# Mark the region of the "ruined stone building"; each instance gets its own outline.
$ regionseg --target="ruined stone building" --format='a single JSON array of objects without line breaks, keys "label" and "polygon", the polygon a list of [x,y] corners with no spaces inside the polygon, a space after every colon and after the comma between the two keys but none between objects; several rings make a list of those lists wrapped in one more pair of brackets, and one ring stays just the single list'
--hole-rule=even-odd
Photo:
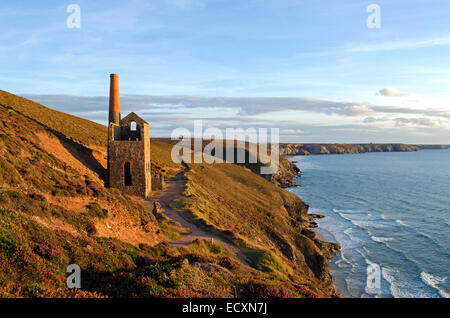
[{"label": "ruined stone building", "polygon": [[151,188],[151,177],[150,144],[149,124],[133,112],[121,119],[118,74],[111,74],[110,83],[109,117],[108,134],[108,147],[107,162],[109,178],[109,186],[123,191],[128,194],[144,197],[150,196]]}]

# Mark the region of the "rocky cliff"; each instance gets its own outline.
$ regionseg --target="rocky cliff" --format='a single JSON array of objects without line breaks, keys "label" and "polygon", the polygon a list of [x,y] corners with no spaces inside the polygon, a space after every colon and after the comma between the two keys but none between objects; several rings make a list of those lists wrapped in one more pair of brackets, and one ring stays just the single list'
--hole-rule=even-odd
[{"label": "rocky cliff", "polygon": [[433,145],[427,144],[429,145],[416,145],[422,150],[439,150],[450,149],[450,145]]},{"label": "rocky cliff", "polygon": [[419,146],[403,144],[305,144],[285,143],[280,145],[280,154],[285,156],[300,155],[329,154],[349,154],[373,152],[402,152],[417,151],[421,149]]},{"label": "rocky cliff", "polygon": [[280,166],[277,172],[271,176],[271,181],[276,184],[283,188],[294,186],[296,185],[294,178],[297,176],[301,176],[302,172],[295,164],[289,161],[282,157],[280,159]]}]

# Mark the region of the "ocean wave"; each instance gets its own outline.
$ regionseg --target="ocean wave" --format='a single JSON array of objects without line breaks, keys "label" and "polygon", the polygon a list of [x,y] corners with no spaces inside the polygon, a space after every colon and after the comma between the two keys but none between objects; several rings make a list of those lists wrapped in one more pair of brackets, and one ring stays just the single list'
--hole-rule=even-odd
[{"label": "ocean wave", "polygon": [[381,218],[377,217],[376,217],[369,213],[346,213],[340,212],[339,215],[344,218],[351,221],[352,220],[372,221],[378,220]]},{"label": "ocean wave", "polygon": [[379,237],[374,236],[370,236],[371,239],[376,242],[383,243],[391,241],[395,241],[394,240],[393,238]]},{"label": "ocean wave", "polygon": [[385,280],[390,284],[390,290],[392,295],[396,298],[436,298],[437,294],[424,291],[423,286],[420,282],[420,279],[416,281],[412,279],[408,279],[407,277],[403,277],[399,270],[386,267],[382,267],[382,275]]},{"label": "ocean wave", "polygon": [[350,222],[354,225],[358,227],[363,229],[374,228],[379,228],[379,229],[392,227],[399,226],[401,222],[395,221],[391,221],[385,220],[380,216],[371,214],[371,213],[359,211],[348,211],[338,210],[334,209],[333,211],[338,214],[342,218]]},{"label": "ocean wave", "polygon": [[368,228],[376,228],[381,229],[394,227],[399,225],[398,224],[394,222],[380,221],[364,221],[350,220],[353,224],[361,228],[367,229]]},{"label": "ocean wave", "polygon": [[339,213],[354,214],[366,214],[369,213],[365,210],[346,210],[336,209],[332,209],[332,211],[339,214]]},{"label": "ocean wave", "polygon": [[350,236],[353,229],[354,228],[349,227],[351,228],[347,228],[344,232],[344,234],[348,235],[349,236]]},{"label": "ocean wave", "polygon": [[346,235],[341,235],[340,238],[340,243],[343,249],[357,249],[362,247],[362,244],[366,239],[358,236],[357,233],[353,233],[357,230],[353,227],[350,227],[343,231],[344,232],[342,233]]},{"label": "ocean wave", "polygon": [[441,277],[424,272],[421,272],[420,276],[422,281],[429,286],[437,290],[440,296],[444,298],[450,298],[450,293],[448,293],[441,289],[438,285],[439,285],[446,282],[447,281],[447,277]]},{"label": "ocean wave", "polygon": [[341,258],[343,262],[351,266],[352,267],[354,266],[353,262],[352,262],[346,257],[345,252],[346,251],[342,251],[341,254]]}]

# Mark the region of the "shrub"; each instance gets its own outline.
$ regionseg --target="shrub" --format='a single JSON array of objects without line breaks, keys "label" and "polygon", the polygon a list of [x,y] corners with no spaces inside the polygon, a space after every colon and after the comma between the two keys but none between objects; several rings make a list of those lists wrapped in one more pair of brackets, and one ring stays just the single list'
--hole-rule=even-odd
[{"label": "shrub", "polygon": [[28,197],[32,199],[37,201],[46,202],[46,199],[42,194],[34,192],[32,193],[28,193]]},{"label": "shrub", "polygon": [[86,230],[89,234],[93,235],[97,233],[97,230],[94,224],[95,223],[89,222],[88,222],[86,226]]},{"label": "shrub", "polygon": [[289,298],[291,297],[288,291],[281,287],[272,286],[263,281],[259,281],[251,280],[244,287],[244,297],[255,298]]},{"label": "shrub", "polygon": [[191,254],[186,255],[186,257],[190,263],[197,263],[195,262],[202,263],[206,263],[208,262],[208,258],[206,255],[202,254],[195,253],[191,253]]},{"label": "shrub", "polygon": [[95,203],[93,203],[88,206],[88,212],[89,216],[93,217],[97,217],[101,219],[107,218],[108,214],[108,210],[102,208],[99,204]]},{"label": "shrub", "polygon": [[171,276],[171,274],[173,270],[173,266],[169,264],[157,264],[147,268],[145,271],[145,274],[155,280],[158,284],[163,286],[167,288],[171,288],[173,289],[178,288],[181,284],[179,280]]},{"label": "shrub", "polygon": [[153,260],[146,256],[142,254],[141,254],[136,258],[135,262],[136,266],[141,267],[147,266],[151,266],[156,264],[156,261]]},{"label": "shrub", "polygon": [[231,257],[223,256],[225,257],[221,257],[219,261],[219,265],[230,270],[231,270],[235,269],[239,267],[239,263],[236,261],[230,258]]},{"label": "shrub", "polygon": [[9,256],[13,256],[17,250],[18,245],[17,244],[16,240],[6,232],[0,231],[0,250],[4,255]]},{"label": "shrub", "polygon": [[145,297],[156,297],[161,296],[163,295],[165,291],[163,287],[155,283],[151,283],[153,284],[147,285],[141,290],[140,295],[140,296]]},{"label": "shrub", "polygon": [[33,251],[38,255],[49,260],[54,258],[59,255],[59,253],[56,247],[49,243],[45,243],[47,244],[42,244],[35,246],[34,250]]}]

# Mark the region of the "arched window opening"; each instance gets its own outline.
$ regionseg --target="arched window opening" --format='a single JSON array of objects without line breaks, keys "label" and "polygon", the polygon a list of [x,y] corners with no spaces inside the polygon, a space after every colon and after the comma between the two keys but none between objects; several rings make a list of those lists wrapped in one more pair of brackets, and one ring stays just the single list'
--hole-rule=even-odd
[{"label": "arched window opening", "polygon": [[132,131],[136,131],[137,129],[137,125],[135,121],[132,121],[130,125],[130,130]]},{"label": "arched window opening", "polygon": [[131,166],[130,162],[126,162],[124,165],[124,185],[127,186],[131,186],[132,184],[131,167]]}]

